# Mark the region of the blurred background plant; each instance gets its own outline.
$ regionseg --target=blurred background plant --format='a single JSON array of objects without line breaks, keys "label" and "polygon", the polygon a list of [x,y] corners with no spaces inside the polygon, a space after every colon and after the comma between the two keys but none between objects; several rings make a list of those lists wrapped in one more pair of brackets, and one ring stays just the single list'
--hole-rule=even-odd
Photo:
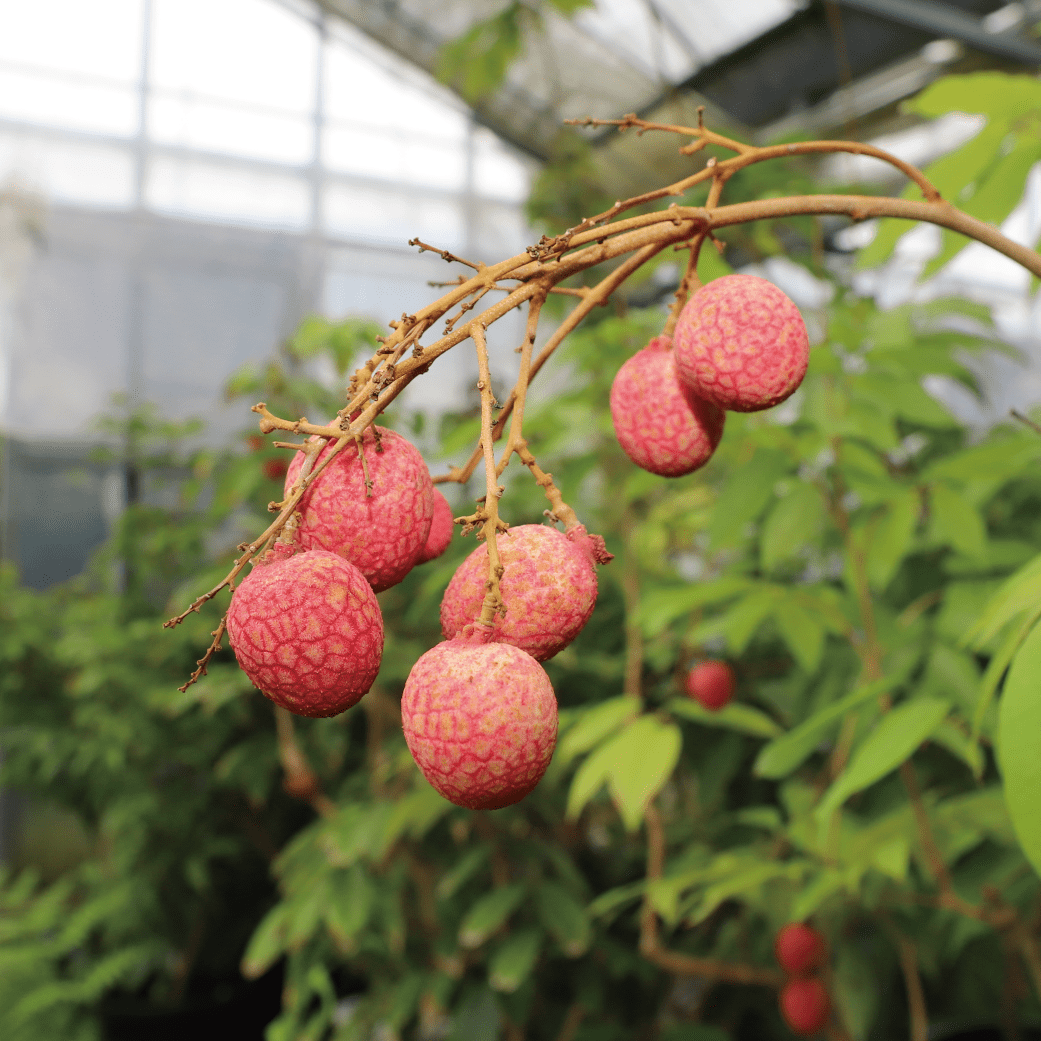
[{"label": "blurred background plant", "polygon": [[[993,694],[1023,621],[1012,616],[966,640],[1001,583],[1033,560],[1038,544],[1041,437],[1021,422],[982,431],[958,418],[951,403],[981,393],[981,371],[999,350],[988,307],[950,298],[884,309],[852,290],[853,272],[824,264],[822,223],[804,220],[734,230],[723,258],[704,250],[701,277],[781,256],[816,279],[811,370],[797,397],[766,415],[731,415],[717,456],[694,477],[672,482],[635,470],[614,441],[606,399],[616,368],[660,330],[669,283],[652,269],[569,339],[550,390],[534,388],[525,435],[589,528],[604,535],[617,560],[601,570],[598,609],[577,642],[547,665],[561,705],[561,740],[549,773],[532,797],[511,809],[478,815],[446,804],[420,778],[401,737],[396,700],[413,661],[439,638],[439,595],[472,543],[457,537],[447,553],[379,596],[388,630],[382,673],[362,704],[338,719],[281,725],[224,650],[201,683],[178,693],[217,620],[213,609],[163,633],[159,623],[222,576],[237,543],[261,530],[288,457],[248,428],[231,450],[201,442],[198,428],[125,403],[106,422],[128,502],[110,539],[81,577],[36,593],[3,570],[0,700],[4,784],[33,800],[16,854],[0,883],[0,1036],[24,1041],[260,1030],[272,1041],[375,1038],[719,1041],[790,1036],[777,1011],[772,937],[785,921],[809,919],[828,938],[834,1036],[880,1040],[975,1023],[1041,1026],[1038,881],[1011,828],[995,763]],[[999,223],[1020,200],[1026,169],[1040,157],[1038,81],[997,75],[941,81],[915,103],[928,117],[955,110],[985,115],[988,128],[928,173],[969,212]],[[309,317],[266,365],[242,368],[226,386],[241,408],[263,399],[280,415],[330,416],[356,355],[371,350],[379,325]],[[573,138],[535,186],[529,211],[550,233],[603,206],[584,148]],[[384,418],[426,446],[429,461],[459,462],[475,443],[476,410],[445,414],[434,431],[420,414]],[[705,655],[730,659],[738,676],[738,701],[713,715],[680,695],[686,667]],[[767,164],[733,179],[733,198],[808,191],[812,172],[797,164]],[[541,521],[545,502],[526,474],[510,473],[502,513],[511,524]],[[323,793],[309,804],[284,790],[291,751],[309,762]],[[863,263],[885,262],[897,238],[883,225]],[[444,488],[461,514],[481,488]]]}]

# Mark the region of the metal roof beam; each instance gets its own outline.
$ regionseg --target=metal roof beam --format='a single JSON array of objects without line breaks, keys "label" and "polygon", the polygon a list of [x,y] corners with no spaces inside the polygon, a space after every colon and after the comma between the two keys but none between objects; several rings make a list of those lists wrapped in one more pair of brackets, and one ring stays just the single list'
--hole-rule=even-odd
[{"label": "metal roof beam", "polygon": [[1019,36],[1013,31],[994,33],[988,32],[980,21],[947,4],[932,0],[835,0],[843,6],[944,37],[957,39],[977,50],[1032,66],[1041,66],[1041,46]]}]

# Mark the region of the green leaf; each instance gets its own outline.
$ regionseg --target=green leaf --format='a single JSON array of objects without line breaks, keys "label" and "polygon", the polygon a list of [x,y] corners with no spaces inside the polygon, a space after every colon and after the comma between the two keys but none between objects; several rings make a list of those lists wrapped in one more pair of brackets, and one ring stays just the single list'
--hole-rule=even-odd
[{"label": "green leaf", "polygon": [[930,539],[938,543],[951,545],[967,555],[977,558],[983,554],[986,544],[986,530],[978,511],[968,502],[964,496],[945,484],[936,483],[930,488]]},{"label": "green leaf", "polygon": [[1023,641],[1041,617],[1041,607],[1026,616],[1019,625],[1010,631],[1001,645],[993,655],[982,678],[980,694],[973,717],[972,734],[973,742],[977,741],[982,731],[987,712],[991,705],[1001,679]]},{"label": "green leaf", "polygon": [[788,494],[778,500],[764,523],[760,539],[760,557],[763,569],[769,571],[782,562],[795,556],[801,548],[814,541],[823,527],[826,511],[820,492],[814,485],[806,482],[799,482],[792,487]]},{"label": "green leaf", "polygon": [[543,934],[538,927],[529,927],[512,933],[493,955],[489,963],[489,984],[495,990],[506,993],[513,993],[530,975],[541,949]]},{"label": "green leaf", "polygon": [[977,780],[981,779],[985,763],[983,755],[978,743],[956,726],[950,719],[945,719],[934,733],[932,739],[964,762],[969,768]]},{"label": "green leaf", "polygon": [[1005,799],[1019,843],[1037,872],[1041,875],[1041,755],[1039,751],[1041,728],[1041,626],[1035,626],[1026,637],[1012,661],[999,704],[998,758],[1004,784]]},{"label": "green leaf", "polygon": [[833,895],[846,889],[846,873],[835,870],[824,870],[812,882],[800,888],[789,912],[790,920],[794,922],[804,921],[817,911],[821,905]]},{"label": "green leaf", "polygon": [[753,772],[758,776],[773,779],[785,777],[798,767],[816,748],[843,716],[863,703],[892,692],[905,680],[910,669],[905,669],[902,673],[872,682],[852,692],[841,699],[821,709],[797,726],[762,749],[754,765]]},{"label": "green leaf", "polygon": [[728,610],[719,623],[726,638],[729,647],[736,654],[741,654],[763,622],[771,615],[779,603],[785,600],[784,590],[775,586],[761,586],[752,590],[736,604]]},{"label": "green leaf", "polygon": [[573,778],[567,801],[566,816],[571,819],[577,817],[585,806],[606,781],[616,756],[615,743],[617,737],[602,745],[583,762]]},{"label": "green leaf", "polygon": [[436,894],[439,900],[446,900],[451,898],[465,883],[482,869],[490,856],[490,847],[483,843],[467,851],[439,881],[436,890]]},{"label": "green leaf", "polygon": [[824,647],[825,629],[817,618],[793,599],[779,605],[774,614],[774,620],[784,640],[798,663],[811,676],[819,666]]},{"label": "green leaf", "polygon": [[286,935],[288,927],[289,911],[287,904],[283,902],[276,905],[262,920],[250,939],[241,963],[242,974],[248,979],[259,978],[282,954],[285,949]]},{"label": "green leaf", "polygon": [[754,584],[751,580],[741,577],[729,577],[710,582],[691,584],[682,587],[653,590],[642,598],[636,617],[648,637],[658,636],[673,620],[701,607],[723,602],[741,594]]},{"label": "green leaf", "polygon": [[882,518],[875,525],[871,533],[866,564],[869,582],[873,589],[883,591],[888,585],[911,546],[920,509],[919,497],[913,489],[906,489],[891,499]]},{"label": "green leaf", "polygon": [[781,733],[781,727],[770,717],[761,711],[751,706],[738,703],[731,703],[716,711],[711,711],[695,701],[684,698],[672,698],[664,706],[673,714],[703,725],[730,729],[760,738],[772,738]]},{"label": "green leaf", "polygon": [[664,724],[655,716],[645,715],[633,723],[614,740],[616,758],[608,778],[609,789],[626,828],[631,831],[636,830],[642,821],[645,809],[671,775],[678,761],[682,745],[682,736],[678,727],[671,723]]},{"label": "green leaf", "polygon": [[783,453],[774,450],[759,448],[749,461],[735,470],[715,503],[709,528],[711,544],[717,548],[738,545],[745,537],[745,527],[759,516],[774,494],[774,486],[778,479],[790,470],[791,464]]},{"label": "green leaf", "polygon": [[366,872],[357,864],[347,871],[335,871],[332,876],[329,901],[324,905],[323,915],[331,937],[341,951],[352,954],[356,948],[355,939],[367,923],[373,904],[373,888]]},{"label": "green leaf", "polygon": [[591,940],[591,928],[587,912],[561,884],[552,882],[544,882],[536,889],[536,907],[543,926],[559,944],[567,957],[572,958],[579,957],[588,950]]},{"label": "green leaf", "polygon": [[468,948],[478,947],[503,925],[507,919],[521,903],[527,891],[523,885],[515,884],[491,891],[480,898],[467,913],[459,928],[459,942],[461,946]]},{"label": "green leaf", "polygon": [[587,751],[602,741],[624,723],[638,715],[640,708],[640,699],[630,696],[609,699],[584,712],[579,719],[568,731],[557,747],[556,757],[566,763],[576,756]]},{"label": "green leaf", "polygon": [[982,648],[1014,618],[1025,611],[1033,612],[1041,609],[1041,553],[1019,569],[1004,582],[988,601],[977,623],[966,632],[962,643],[978,649]]},{"label": "green leaf", "polygon": [[886,714],[854,753],[847,767],[826,792],[816,812],[819,820],[824,820],[848,798],[879,780],[902,764],[940,725],[947,715],[950,707],[946,701],[930,698],[919,698],[903,704]]},{"label": "green leaf", "polygon": [[495,90],[504,82],[509,65],[521,54],[523,43],[521,28],[522,17],[536,18],[535,12],[515,0],[493,16],[475,23],[464,35],[445,44],[438,56],[437,75],[443,82],[456,87],[467,101],[474,103]]}]

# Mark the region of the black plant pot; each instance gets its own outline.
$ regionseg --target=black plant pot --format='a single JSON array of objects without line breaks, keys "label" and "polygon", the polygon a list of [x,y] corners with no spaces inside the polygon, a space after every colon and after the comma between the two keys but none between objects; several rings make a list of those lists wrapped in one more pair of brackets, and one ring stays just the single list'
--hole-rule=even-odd
[{"label": "black plant pot", "polygon": [[164,1008],[142,998],[131,996],[112,996],[103,1003],[101,1013],[105,1041],[207,1041],[214,1040],[263,1041],[266,1026],[278,1015],[281,1007],[283,976],[282,966],[278,965],[258,980],[246,981],[239,978],[209,987],[209,996],[190,997],[176,1009]]}]

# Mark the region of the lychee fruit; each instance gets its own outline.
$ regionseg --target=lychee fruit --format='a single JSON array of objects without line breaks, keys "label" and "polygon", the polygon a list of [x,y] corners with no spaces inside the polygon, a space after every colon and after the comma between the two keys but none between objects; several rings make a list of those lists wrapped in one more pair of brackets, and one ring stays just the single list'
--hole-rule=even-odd
[{"label": "lychee fruit", "polygon": [[558,721],[556,698],[546,673],[529,654],[510,644],[489,641],[489,627],[471,624],[463,633],[428,650],[416,663],[406,680],[401,703],[403,729],[408,747],[425,778],[445,799],[469,809],[496,809],[516,803],[532,791],[547,769],[556,743]]},{"label": "lychee fruit", "polygon": [[686,693],[710,711],[719,711],[732,699],[736,684],[734,673],[726,662],[715,660],[707,660],[695,665],[686,675],[684,685]]},{"label": "lychee fruit", "polygon": [[691,473],[706,463],[718,444],[723,432],[725,413],[715,405],[697,397],[677,379],[670,337],[658,336],[625,362],[615,376],[610,393],[610,408],[616,436],[623,450],[637,466],[661,476],[674,477]]},{"label": "lychee fruit", "polygon": [[782,989],[779,996],[779,1007],[784,1020],[795,1033],[805,1036],[813,1035],[821,1031],[828,1023],[830,1016],[830,1003],[827,991],[821,980],[815,977],[792,979]]},{"label": "lychee fruit", "polygon": [[[397,584],[411,569],[428,538],[434,505],[433,488],[429,473],[419,451],[402,436],[386,428],[369,427],[362,436],[363,466],[357,443],[348,443],[306,491],[299,504],[300,522],[297,541],[302,549],[322,549],[335,552],[356,565],[377,592]],[[303,457],[299,452],[290,464],[284,485],[287,494],[302,467]],[[316,468],[331,448],[332,441],[320,454]]]},{"label": "lychee fruit", "polygon": [[370,688],[380,668],[384,637],[382,617],[373,590],[358,568],[338,555],[321,549],[296,553],[280,547],[255,566],[233,593],[227,619],[228,637],[239,664],[262,694],[295,714],[313,717],[331,717],[354,705]]},{"label": "lychee fruit", "polygon": [[[498,551],[504,571],[499,583],[506,616],[497,615],[493,623],[494,638],[524,650],[537,661],[548,660],[573,641],[591,616],[597,597],[596,542],[580,525],[567,534],[545,525],[531,524],[518,526],[497,536]],[[484,600],[488,568],[488,550],[485,544],[473,551],[457,569],[447,587],[441,603],[441,623],[444,636],[450,639],[479,618]]]},{"label": "lychee fruit", "polygon": [[802,381],[808,367],[809,347],[805,324],[795,304],[780,289],[761,277],[734,273],[714,280],[692,295],[681,312],[675,330],[675,364],[679,379],[691,392],[723,409],[742,412],[758,411],[775,405],[789,397]]},{"label": "lychee fruit", "polygon": [[790,923],[780,930],[775,939],[775,955],[780,966],[788,973],[795,976],[805,975],[820,967],[824,963],[827,951],[824,938],[816,929],[801,923]]},{"label": "lychee fruit", "polygon": [[441,556],[447,549],[451,541],[454,525],[453,510],[445,497],[435,486],[433,490],[434,502],[434,511],[427,540],[416,561],[417,565],[427,562]]}]

